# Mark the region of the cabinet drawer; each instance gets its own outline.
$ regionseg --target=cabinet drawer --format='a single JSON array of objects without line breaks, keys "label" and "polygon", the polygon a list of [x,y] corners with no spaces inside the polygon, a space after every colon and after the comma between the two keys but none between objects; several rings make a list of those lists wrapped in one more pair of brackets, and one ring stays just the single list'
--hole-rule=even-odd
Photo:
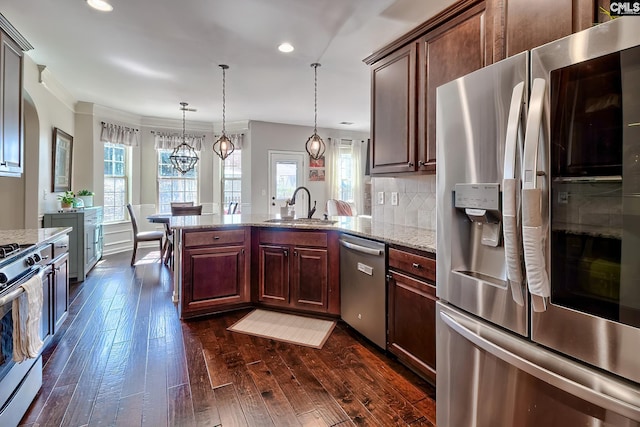
[{"label": "cabinet drawer", "polygon": [[435,259],[420,255],[391,248],[389,250],[389,267],[401,270],[414,275],[418,276],[427,280],[435,282],[436,278],[436,264]]},{"label": "cabinet drawer", "polygon": [[216,230],[192,232],[185,232],[184,237],[184,247],[191,247],[209,245],[220,245],[234,243],[243,243],[245,239],[245,233],[244,229],[236,229],[232,230]]},{"label": "cabinet drawer", "polygon": [[69,236],[67,235],[63,237],[59,239],[58,239],[52,243],[53,255],[52,259],[56,259],[59,256],[69,251]]},{"label": "cabinet drawer", "polygon": [[289,245],[296,246],[294,245],[326,248],[328,244],[327,232],[305,231],[294,231],[272,230],[260,230],[260,231],[259,239],[260,243],[269,244]]}]

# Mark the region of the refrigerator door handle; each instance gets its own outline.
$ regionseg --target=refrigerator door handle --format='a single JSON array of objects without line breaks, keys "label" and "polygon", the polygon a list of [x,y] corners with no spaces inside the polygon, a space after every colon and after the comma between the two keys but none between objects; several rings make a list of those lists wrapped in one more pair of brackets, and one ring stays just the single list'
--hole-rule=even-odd
[{"label": "refrigerator door handle", "polygon": [[543,124],[543,113],[546,83],[544,79],[536,78],[533,82],[529,107],[524,146],[523,167],[522,214],[522,231],[524,254],[528,288],[531,294],[532,307],[534,311],[541,312],[546,310],[546,300],[550,295],[550,284],[546,270],[543,249],[545,233],[541,209],[542,195],[542,190],[537,188],[537,160],[540,134]]},{"label": "refrigerator door handle", "polygon": [[517,172],[517,153],[524,94],[524,82],[520,82],[513,89],[507,124],[505,144],[504,175],[502,188],[503,224],[503,231],[508,283],[512,293],[513,300],[520,306],[524,306],[522,260],[518,219],[518,212],[517,193],[520,189],[520,180]]},{"label": "refrigerator door handle", "polygon": [[[640,421],[640,407],[633,403],[638,402],[639,395],[638,391],[620,383],[614,383],[598,373],[585,372],[585,368],[568,360],[558,363],[556,359],[562,359],[558,356],[547,357],[544,361],[556,362],[555,367],[563,369],[562,373],[554,371],[551,367],[543,366],[532,361],[536,355],[527,348],[530,344],[518,346],[516,352],[514,344],[510,350],[478,334],[461,323],[467,323],[464,318],[457,319],[456,313],[440,311],[440,317],[447,326],[477,347],[502,360],[512,366],[531,375],[536,378],[585,401],[637,421]],[[584,384],[575,380],[580,377],[589,379],[593,384]],[[620,397],[609,395],[601,391],[612,391]],[[491,330],[487,328],[487,333],[482,335],[492,336]],[[514,340],[513,336],[502,339]],[[484,329],[484,325],[473,323]],[[625,401],[625,396],[629,401]]]}]

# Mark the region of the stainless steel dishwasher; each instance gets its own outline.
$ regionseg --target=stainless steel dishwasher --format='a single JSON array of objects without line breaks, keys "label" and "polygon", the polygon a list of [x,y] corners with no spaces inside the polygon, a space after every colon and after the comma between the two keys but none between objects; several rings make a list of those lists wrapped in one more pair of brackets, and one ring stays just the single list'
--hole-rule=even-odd
[{"label": "stainless steel dishwasher", "polygon": [[379,242],[343,234],[340,238],[340,278],[341,300],[341,316],[343,320],[382,349],[386,349],[386,294],[385,265],[385,244]]}]

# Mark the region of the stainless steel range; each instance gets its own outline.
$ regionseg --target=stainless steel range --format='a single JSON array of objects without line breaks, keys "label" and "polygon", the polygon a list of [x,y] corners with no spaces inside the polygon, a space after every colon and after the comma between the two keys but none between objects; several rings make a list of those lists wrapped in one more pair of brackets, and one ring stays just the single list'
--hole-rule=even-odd
[{"label": "stainless steel range", "polygon": [[0,426],[14,426],[18,424],[40,388],[42,383],[42,361],[40,356],[19,363],[13,362],[13,329],[12,302],[23,293],[21,285],[34,276],[40,273],[43,268],[47,268],[46,264],[49,257],[41,249],[31,245],[26,247],[15,244],[0,245]]}]

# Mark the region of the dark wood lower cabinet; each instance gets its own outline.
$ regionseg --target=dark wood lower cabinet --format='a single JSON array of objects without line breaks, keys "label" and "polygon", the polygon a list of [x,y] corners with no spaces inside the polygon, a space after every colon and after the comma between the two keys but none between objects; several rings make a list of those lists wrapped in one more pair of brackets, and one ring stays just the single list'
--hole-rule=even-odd
[{"label": "dark wood lower cabinet", "polygon": [[435,295],[435,287],[425,282],[419,281],[397,272],[390,272],[390,278],[388,286],[388,350],[404,363],[435,383],[436,377],[435,319],[435,307],[437,299]]},{"label": "dark wood lower cabinet", "polygon": [[293,304],[297,307],[323,311],[327,311],[328,287],[328,254],[327,249],[318,249],[294,247],[293,252],[291,286],[292,284],[291,294]]},{"label": "dark wood lower cabinet", "polygon": [[[197,231],[186,232],[184,237],[185,245],[182,258],[183,276],[181,303],[181,318],[188,318],[237,308],[248,305],[250,301],[249,240],[250,232],[246,230]],[[221,242],[218,246],[214,242]]]},{"label": "dark wood lower cabinet", "polygon": [[435,283],[435,260],[432,255],[390,248],[389,253],[388,290],[388,325],[387,348],[391,353],[397,356],[400,361],[434,384],[436,380],[436,355],[435,310],[437,301]]},{"label": "dark wood lower cabinet", "polygon": [[299,311],[339,315],[339,256],[338,237],[336,232],[312,230],[308,231],[295,231],[264,229],[256,229],[254,236],[254,250],[257,255],[257,276],[254,280],[255,286],[255,302],[260,305],[284,308]]},{"label": "dark wood lower cabinet", "polygon": [[260,262],[259,271],[259,301],[276,305],[289,306],[289,252],[288,247],[278,246],[260,245],[260,253],[259,258]]}]

